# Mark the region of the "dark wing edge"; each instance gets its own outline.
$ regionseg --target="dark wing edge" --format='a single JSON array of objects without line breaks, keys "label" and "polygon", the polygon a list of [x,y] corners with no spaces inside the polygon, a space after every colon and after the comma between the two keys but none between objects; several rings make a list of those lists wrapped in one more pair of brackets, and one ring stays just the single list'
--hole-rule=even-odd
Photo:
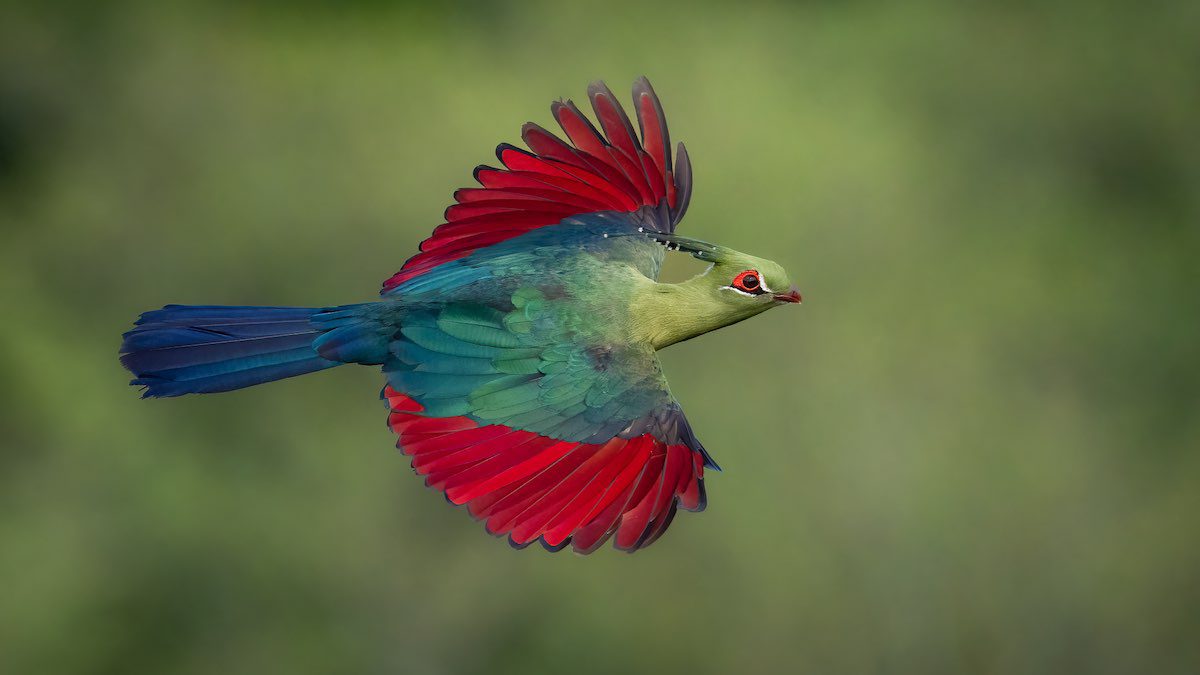
[{"label": "dark wing edge", "polygon": [[513,548],[523,548],[538,540],[546,550],[559,551],[570,545],[576,553],[591,554],[612,537],[615,548],[632,553],[650,545],[664,533],[678,510],[703,511],[707,502],[703,479],[704,467],[718,469],[696,438],[676,403],[633,422],[624,432],[606,441],[593,443],[564,441],[500,425],[483,425],[466,417],[427,417],[418,402],[388,386],[381,395],[389,407],[389,426],[398,436],[397,447],[412,458],[412,468],[452,503],[466,506],[473,519],[484,521],[487,533],[506,537]]},{"label": "dark wing edge", "polygon": [[466,256],[473,251],[558,222],[569,216],[599,211],[636,211],[646,206],[658,208],[663,229],[673,232],[687,210],[692,189],[691,163],[681,142],[673,164],[670,155],[670,138],[661,103],[646,77],[641,77],[633,84],[633,102],[641,139],[614,94],[600,81],[589,86],[588,95],[599,129],[569,100],[552,103],[550,110],[566,136],[566,140],[531,122],[522,126],[522,137],[530,152],[502,142],[495,153],[503,168],[478,166],[473,175],[482,187],[458,189],[454,194],[455,203],[446,209],[445,219],[420,246],[420,252],[409,259],[400,271],[384,282],[381,294],[442,264]]}]

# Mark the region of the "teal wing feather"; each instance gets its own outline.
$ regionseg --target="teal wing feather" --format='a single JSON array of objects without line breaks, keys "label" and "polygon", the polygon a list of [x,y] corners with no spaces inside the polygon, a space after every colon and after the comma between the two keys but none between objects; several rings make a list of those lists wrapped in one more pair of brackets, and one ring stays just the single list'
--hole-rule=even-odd
[{"label": "teal wing feather", "polygon": [[578,255],[586,255],[598,265],[624,265],[651,279],[657,279],[665,256],[665,247],[651,235],[663,226],[657,211],[648,208],[630,213],[600,212],[565,218],[560,222],[473,252],[469,255],[443,264],[386,291],[384,296],[403,298],[406,304],[460,298],[484,304],[502,305],[531,277],[543,278],[570,272],[578,263]]},{"label": "teal wing feather", "polygon": [[565,441],[594,443],[611,439],[642,417],[675,404],[654,352],[647,347],[608,344],[576,325],[582,319],[569,308],[570,303],[549,301],[542,292],[525,286],[512,294],[510,312],[479,304],[455,303],[410,313],[390,347],[390,357],[384,368],[390,386],[419,402],[428,416],[465,416],[481,424],[497,424]]}]

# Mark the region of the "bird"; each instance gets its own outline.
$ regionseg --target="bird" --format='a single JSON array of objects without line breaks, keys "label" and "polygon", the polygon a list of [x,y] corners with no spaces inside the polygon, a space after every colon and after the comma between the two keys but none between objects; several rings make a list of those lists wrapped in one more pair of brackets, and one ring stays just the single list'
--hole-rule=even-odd
[{"label": "bird", "polygon": [[[550,110],[564,137],[531,122],[520,129],[527,150],[502,142],[495,151],[500,167],[480,165],[472,173],[478,185],[457,190],[440,226],[383,286],[378,300],[328,307],[169,305],[141,314],[122,341],[118,357],[146,398],[225,392],[350,364],[382,368],[388,425],[423,481],[517,549],[538,542],[547,550],[590,554],[611,539],[616,549],[632,553],[656,542],[679,510],[702,511],[707,503],[703,472],[721,469],[697,437],[663,374],[657,351],[803,298],[781,264],[675,233],[692,196],[693,171],[683,143],[672,150],[664,109],[648,80],[641,76],[631,87],[637,131],[617,98],[601,80],[587,87],[595,124],[570,99],[553,102]],[[708,264],[703,272],[680,283],[659,282],[659,272],[667,252],[679,252]]]}]

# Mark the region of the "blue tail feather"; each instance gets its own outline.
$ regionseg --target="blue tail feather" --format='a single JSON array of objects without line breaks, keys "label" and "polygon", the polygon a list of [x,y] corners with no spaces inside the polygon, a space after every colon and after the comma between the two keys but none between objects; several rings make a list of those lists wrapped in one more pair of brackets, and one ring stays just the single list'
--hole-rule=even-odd
[{"label": "blue tail feather", "polygon": [[[194,393],[213,393],[233,390],[342,365],[349,360],[335,360],[340,355],[317,351],[314,341],[331,329],[323,317],[333,313],[346,314],[346,308],[242,307],[168,305],[161,309],[144,313],[136,323],[136,327],[124,335],[120,361],[136,377],[130,384],[145,387],[143,397],[166,397]],[[339,325],[354,324],[351,317],[341,321]],[[364,311],[359,318],[369,320]]]}]

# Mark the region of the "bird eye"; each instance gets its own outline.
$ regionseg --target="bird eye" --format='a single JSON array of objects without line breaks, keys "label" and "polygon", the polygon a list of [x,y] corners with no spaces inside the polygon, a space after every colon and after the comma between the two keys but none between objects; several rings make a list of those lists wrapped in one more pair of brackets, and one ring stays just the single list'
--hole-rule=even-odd
[{"label": "bird eye", "polygon": [[747,270],[738,274],[732,282],[732,287],[743,292],[755,295],[763,293],[762,283],[759,274],[756,270]]}]

